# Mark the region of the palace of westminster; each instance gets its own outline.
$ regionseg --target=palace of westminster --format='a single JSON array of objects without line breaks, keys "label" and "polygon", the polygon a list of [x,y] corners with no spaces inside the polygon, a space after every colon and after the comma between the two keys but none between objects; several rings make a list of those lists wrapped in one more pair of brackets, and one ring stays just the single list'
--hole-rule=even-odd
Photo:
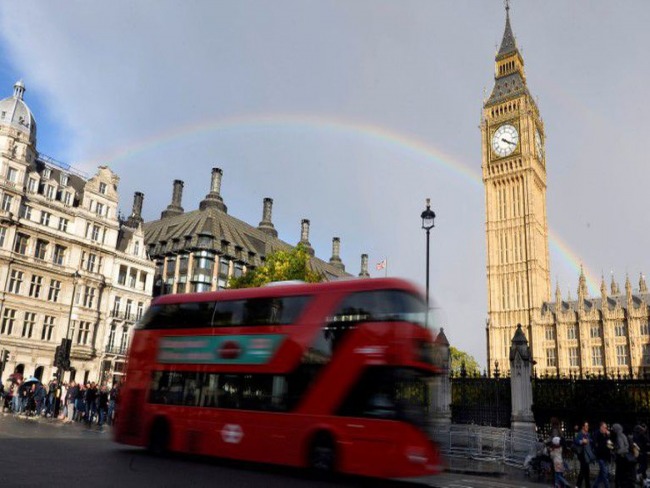
[{"label": "palace of westminster", "polygon": [[[48,381],[56,371],[53,362],[56,347],[64,338],[72,341],[69,370],[64,373],[63,380],[116,381],[123,375],[131,331],[154,295],[224,289],[229,278],[261,264],[269,253],[292,247],[279,238],[272,221],[272,198],[263,199],[262,220],[256,227],[229,215],[221,194],[222,170],[213,167],[209,191],[196,210],[185,212],[182,206],[183,181],[174,181],[171,201],[158,220],[145,223],[141,215],[144,195],[136,192],[130,217],[122,218],[118,212],[118,176],[103,165],[93,177],[37,152],[35,120],[24,100],[25,84],[17,82],[12,95],[0,101],[0,362],[0,378],[14,372]],[[491,375],[497,363],[502,371],[508,369],[510,344],[518,323],[523,326],[539,374],[624,375],[650,372],[650,293],[642,276],[636,292],[627,278],[622,291],[613,280],[609,290],[603,281],[599,297],[589,297],[584,273],[578,279],[577,300],[563,299],[558,288],[551,302],[546,197],[545,131],[539,110],[527,87],[522,57],[516,45],[507,9],[505,31],[496,59],[494,88],[484,103],[481,123],[483,180],[486,194],[488,320],[486,328],[488,367]],[[350,276],[340,258],[340,239],[333,238],[330,260],[317,259],[309,242],[309,220],[301,221],[300,241],[312,254],[310,266],[329,280]],[[368,277],[368,256],[362,254],[360,277]]]}]

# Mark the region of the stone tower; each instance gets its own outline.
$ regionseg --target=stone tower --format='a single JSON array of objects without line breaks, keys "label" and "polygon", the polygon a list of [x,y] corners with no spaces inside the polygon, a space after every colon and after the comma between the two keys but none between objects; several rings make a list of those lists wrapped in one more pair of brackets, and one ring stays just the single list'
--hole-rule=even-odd
[{"label": "stone tower", "polygon": [[506,6],[506,23],[502,41],[495,59],[495,81],[493,90],[483,106],[481,125],[482,147],[482,173],[485,186],[488,302],[487,345],[488,368],[492,369],[496,359],[502,365],[508,365],[510,343],[519,322],[522,326],[534,357],[537,332],[533,326],[542,304],[550,299],[550,290],[547,214],[546,209],[546,176],[544,142],[544,126],[537,106],[527,87],[523,59],[518,49],[511,29],[508,6]]}]

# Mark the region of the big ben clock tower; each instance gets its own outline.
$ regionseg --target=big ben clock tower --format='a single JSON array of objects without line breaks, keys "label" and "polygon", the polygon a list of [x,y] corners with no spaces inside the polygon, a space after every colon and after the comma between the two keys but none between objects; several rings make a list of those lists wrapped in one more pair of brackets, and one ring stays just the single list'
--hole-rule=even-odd
[{"label": "big ben clock tower", "polygon": [[521,324],[535,358],[540,358],[536,345],[540,340],[535,325],[542,303],[550,299],[550,291],[547,218],[546,211],[546,176],[544,142],[544,127],[538,108],[527,87],[522,56],[517,48],[510,24],[509,8],[506,4],[506,23],[503,38],[495,60],[495,84],[490,96],[484,103],[481,123],[482,147],[482,174],[485,187],[487,258],[488,309],[487,339],[488,347],[488,367],[491,372],[498,360],[500,371],[509,370],[509,349],[517,324]]}]

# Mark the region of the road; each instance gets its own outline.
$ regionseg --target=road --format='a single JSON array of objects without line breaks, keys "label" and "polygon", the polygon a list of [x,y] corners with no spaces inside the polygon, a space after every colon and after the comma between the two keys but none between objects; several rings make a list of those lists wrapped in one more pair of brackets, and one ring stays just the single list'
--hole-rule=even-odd
[{"label": "road", "polygon": [[[320,488],[368,486],[376,487],[385,486],[413,487],[419,484],[387,482],[354,478],[340,478],[330,481],[313,480],[305,471],[264,465],[191,457],[156,458],[142,450],[119,445],[112,442],[110,431],[99,431],[96,426],[90,429],[78,424],[65,425],[57,421],[24,419],[0,414],[0,463],[5,486],[26,487],[90,486],[94,488],[107,487],[189,487],[218,486],[238,488],[277,487],[288,488],[301,487]],[[434,486],[440,488],[508,488],[521,487],[522,483],[510,483],[502,479],[450,474],[444,474],[418,486]]]}]

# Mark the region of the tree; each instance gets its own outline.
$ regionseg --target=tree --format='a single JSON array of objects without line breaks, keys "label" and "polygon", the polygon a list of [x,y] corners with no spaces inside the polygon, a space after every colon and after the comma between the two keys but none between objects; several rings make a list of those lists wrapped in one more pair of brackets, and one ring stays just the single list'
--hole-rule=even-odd
[{"label": "tree", "polygon": [[480,368],[478,363],[473,356],[450,345],[451,367],[451,371],[454,376],[460,375],[462,365],[464,361],[466,371],[468,376],[474,376],[480,374]]},{"label": "tree", "polygon": [[311,270],[309,265],[311,257],[306,247],[302,244],[298,244],[295,248],[288,250],[281,250],[268,254],[264,264],[258,267],[249,270],[243,275],[237,278],[231,278],[229,282],[229,288],[244,288],[261,286],[270,282],[292,280],[299,280],[312,283],[323,281],[323,276],[320,274]]}]

